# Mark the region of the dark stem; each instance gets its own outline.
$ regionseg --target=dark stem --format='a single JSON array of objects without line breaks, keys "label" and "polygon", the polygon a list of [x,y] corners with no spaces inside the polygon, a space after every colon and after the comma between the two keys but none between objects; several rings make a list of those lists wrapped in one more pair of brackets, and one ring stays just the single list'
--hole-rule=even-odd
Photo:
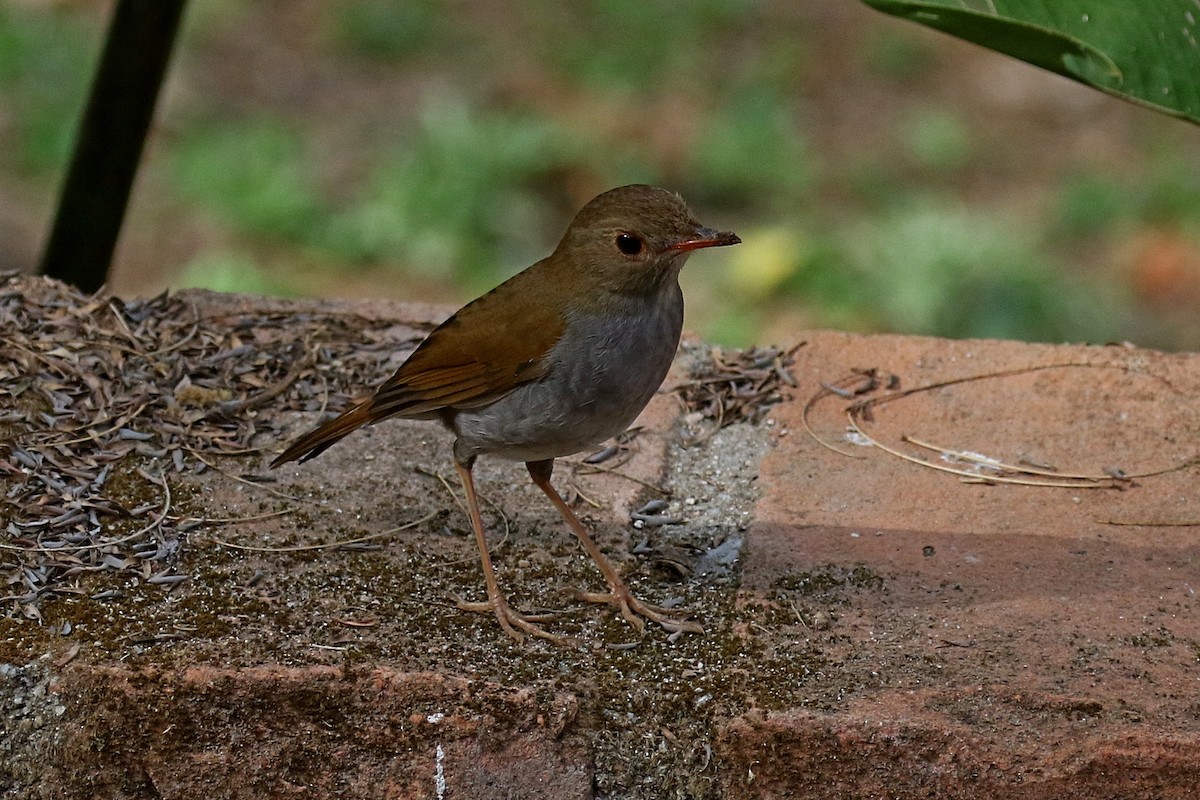
[{"label": "dark stem", "polygon": [[63,187],[57,212],[40,267],[41,273],[68,282],[87,292],[96,292],[105,283],[143,146],[186,0],[118,0],[115,8]]}]

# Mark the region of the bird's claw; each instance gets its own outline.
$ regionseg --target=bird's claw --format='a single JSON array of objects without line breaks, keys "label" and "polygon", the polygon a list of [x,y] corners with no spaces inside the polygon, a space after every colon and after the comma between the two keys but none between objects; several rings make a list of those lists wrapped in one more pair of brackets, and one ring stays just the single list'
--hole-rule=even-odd
[{"label": "bird's claw", "polygon": [[523,642],[526,634],[559,644],[570,644],[570,637],[558,636],[543,629],[538,623],[553,619],[556,615],[552,613],[524,615],[514,610],[502,595],[492,597],[485,601],[467,601],[456,595],[452,595],[456,605],[460,610],[484,613],[494,613],[504,631],[517,642]]},{"label": "bird's claw", "polygon": [[599,593],[576,591],[575,598],[587,602],[609,604],[618,608],[623,618],[627,621],[640,633],[644,632],[645,620],[650,620],[658,624],[671,634],[692,633],[704,634],[704,628],[697,622],[685,618],[689,612],[685,610],[676,611],[645,603],[636,598],[626,586],[623,585],[608,592]]}]

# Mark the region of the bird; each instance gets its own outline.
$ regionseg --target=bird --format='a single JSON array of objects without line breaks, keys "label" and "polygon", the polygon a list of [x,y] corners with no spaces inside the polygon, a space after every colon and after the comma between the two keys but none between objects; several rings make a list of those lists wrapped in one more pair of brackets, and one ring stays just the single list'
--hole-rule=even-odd
[{"label": "bird", "polygon": [[674,633],[704,631],[686,612],[661,608],[639,600],[592,539],[585,526],[551,483],[555,459],[586,451],[625,431],[659,389],[678,350],[685,304],[677,277],[692,251],[741,243],[736,233],[701,226],[678,194],[655,186],[636,184],[610,189],[582,206],[552,253],[461,308],[432,331],[374,393],[289,444],[270,466],[308,461],[359,428],[390,418],[439,420],[454,436],[452,458],[464,491],[469,519],[479,552],[487,599],[477,603],[456,598],[459,609],[493,613],[504,632],[519,642],[527,635],[555,641],[562,638],[540,626],[546,618],[518,613],[501,590],[489,555],[472,470],[480,455],[524,462],[532,482],[545,494],[598,567],[609,589],[603,593],[576,592],[579,599],[611,604],[641,633],[647,619]]}]

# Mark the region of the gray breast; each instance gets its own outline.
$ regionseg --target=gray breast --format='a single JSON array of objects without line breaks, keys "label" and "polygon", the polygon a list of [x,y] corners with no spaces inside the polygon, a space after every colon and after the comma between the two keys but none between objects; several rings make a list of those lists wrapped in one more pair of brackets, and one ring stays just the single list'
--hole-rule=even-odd
[{"label": "gray breast", "polygon": [[663,382],[678,346],[683,314],[682,295],[676,282],[664,288],[664,296],[653,298],[626,298],[603,314],[571,316],[565,334],[549,354],[550,368],[541,380],[523,385],[486,407],[458,411],[451,424],[457,435],[454,454],[460,461],[484,453],[515,460],[536,461],[573,454],[591,447],[627,429]]}]

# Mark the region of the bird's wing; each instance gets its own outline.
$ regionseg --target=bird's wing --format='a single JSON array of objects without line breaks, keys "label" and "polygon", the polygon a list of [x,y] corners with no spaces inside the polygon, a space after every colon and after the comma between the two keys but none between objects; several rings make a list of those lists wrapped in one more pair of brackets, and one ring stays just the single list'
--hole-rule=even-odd
[{"label": "bird's wing", "polygon": [[465,307],[433,331],[391,377],[371,396],[292,443],[271,465],[312,458],[354,430],[390,417],[414,417],[444,409],[485,405],[522,384],[540,378],[548,368],[545,357],[564,333],[566,320],[543,295],[540,282],[526,270]]},{"label": "bird's wing", "polygon": [[373,421],[392,416],[414,416],[445,408],[480,406],[494,400],[522,384],[541,377],[547,368],[545,357],[562,336],[567,324],[562,316],[526,290],[535,288],[520,280],[518,275],[462,309],[431,333],[389,380],[382,384],[370,400]]}]

